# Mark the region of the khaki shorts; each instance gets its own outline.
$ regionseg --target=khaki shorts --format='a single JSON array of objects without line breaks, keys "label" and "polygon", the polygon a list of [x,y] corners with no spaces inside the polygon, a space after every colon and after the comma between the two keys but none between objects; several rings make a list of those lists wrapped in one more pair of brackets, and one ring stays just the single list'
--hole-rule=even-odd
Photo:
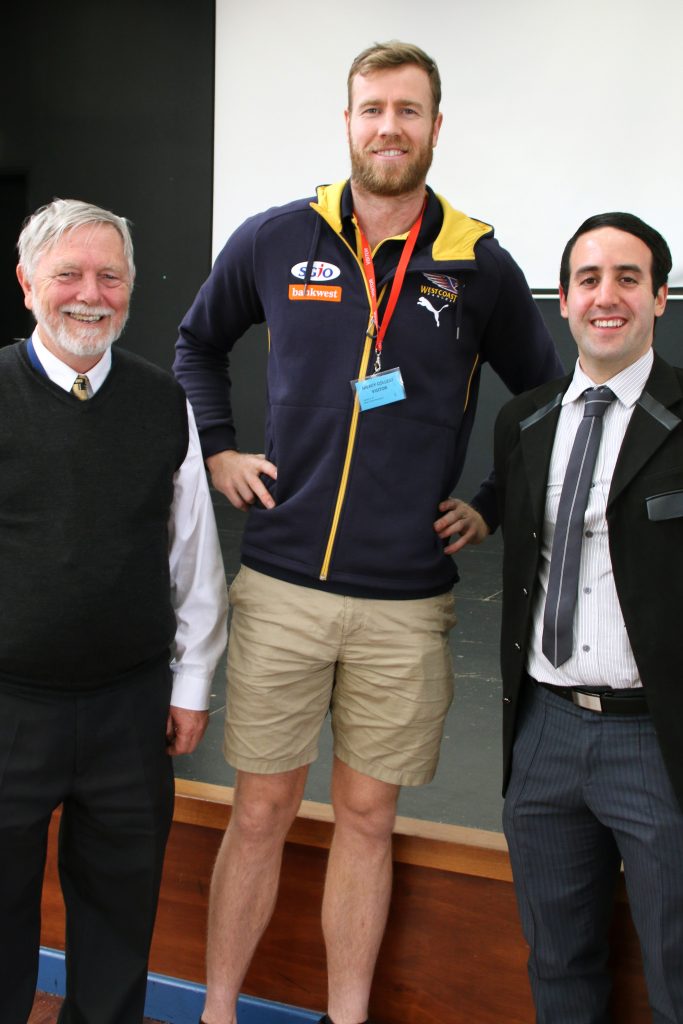
[{"label": "khaki shorts", "polygon": [[436,770],[445,717],[453,698],[453,669],[447,634],[456,622],[452,593],[418,600],[380,600],[346,597],[283,582],[242,566],[229,592],[232,610],[227,667],[227,700],[224,753],[228,762],[239,770],[263,774],[288,771],[309,764],[317,758],[319,734],[327,711],[331,711],[335,755],[353,769],[379,780],[401,785],[419,785],[431,781]]}]

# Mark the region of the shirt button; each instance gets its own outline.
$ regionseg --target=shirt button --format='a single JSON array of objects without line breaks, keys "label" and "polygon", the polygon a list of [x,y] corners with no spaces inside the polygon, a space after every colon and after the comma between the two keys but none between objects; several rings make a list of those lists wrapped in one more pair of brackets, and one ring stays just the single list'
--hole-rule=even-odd
[{"label": "shirt button", "polygon": [[592,588],[590,587],[585,587],[582,591],[586,594],[590,594],[592,590]]},{"label": "shirt button", "polygon": [[585,536],[588,538],[592,538],[593,536],[593,531],[589,530],[585,531]]},{"label": "shirt button", "polygon": [[528,596],[528,590],[526,587],[522,587],[522,592],[524,596]]},{"label": "shirt button", "polygon": [[587,645],[582,645],[582,650],[585,652],[589,652],[591,648],[590,647],[590,646],[586,644]]}]

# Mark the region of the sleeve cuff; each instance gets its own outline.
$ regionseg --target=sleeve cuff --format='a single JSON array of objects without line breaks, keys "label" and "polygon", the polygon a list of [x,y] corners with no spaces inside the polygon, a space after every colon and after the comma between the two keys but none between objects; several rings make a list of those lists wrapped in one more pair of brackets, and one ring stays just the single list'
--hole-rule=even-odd
[{"label": "sleeve cuff", "polygon": [[210,691],[212,678],[199,673],[193,673],[176,669],[172,664],[171,668],[174,674],[171,698],[171,705],[184,709],[201,711],[209,709]]}]

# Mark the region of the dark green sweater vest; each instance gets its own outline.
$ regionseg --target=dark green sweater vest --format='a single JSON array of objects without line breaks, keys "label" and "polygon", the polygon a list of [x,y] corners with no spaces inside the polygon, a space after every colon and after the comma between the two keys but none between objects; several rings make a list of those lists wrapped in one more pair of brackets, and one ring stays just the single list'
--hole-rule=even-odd
[{"label": "dark green sweater vest", "polygon": [[189,438],[184,394],[170,375],[124,350],[115,350],[112,369],[101,389],[89,401],[80,402],[32,368],[23,342],[0,351],[0,681],[67,690],[91,689],[116,682],[145,664],[165,656],[177,628],[170,598],[168,518],[173,497],[173,476],[185,457]]}]

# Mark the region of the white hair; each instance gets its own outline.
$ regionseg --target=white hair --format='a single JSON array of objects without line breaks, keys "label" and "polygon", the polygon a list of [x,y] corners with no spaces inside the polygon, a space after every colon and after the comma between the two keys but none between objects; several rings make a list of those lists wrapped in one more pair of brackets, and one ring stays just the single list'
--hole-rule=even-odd
[{"label": "white hair", "polygon": [[122,239],[125,256],[129,270],[131,287],[135,276],[133,245],[128,220],[109,211],[89,203],[78,200],[56,199],[37,210],[25,223],[18,240],[19,263],[30,281],[36,264],[45,252],[52,248],[65,233],[88,224],[110,224],[118,231]]}]

